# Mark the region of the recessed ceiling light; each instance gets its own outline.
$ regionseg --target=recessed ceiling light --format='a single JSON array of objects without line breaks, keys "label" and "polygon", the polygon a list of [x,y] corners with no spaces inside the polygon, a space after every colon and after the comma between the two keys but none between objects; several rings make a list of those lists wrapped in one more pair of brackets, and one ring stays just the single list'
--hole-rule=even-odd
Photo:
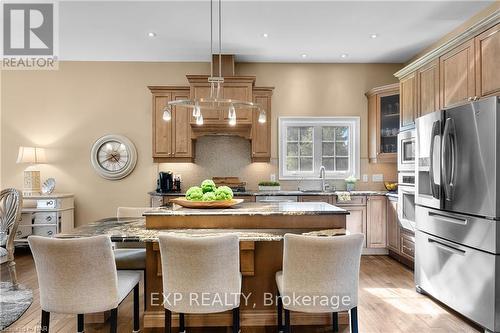
[{"label": "recessed ceiling light", "polygon": [[343,59],[344,59],[348,58],[348,54],[347,53],[343,53],[339,56]]},{"label": "recessed ceiling light", "polygon": [[370,38],[372,39],[376,39],[378,36],[378,34],[370,34]]},{"label": "recessed ceiling light", "polygon": [[301,54],[301,58],[305,59],[306,57],[307,59],[307,54]]},{"label": "recessed ceiling light", "polygon": [[262,37],[267,38],[269,37],[268,33],[264,33],[263,32]]},{"label": "recessed ceiling light", "polygon": [[154,32],[148,32],[147,35],[148,37],[153,38],[157,36],[158,35]]}]

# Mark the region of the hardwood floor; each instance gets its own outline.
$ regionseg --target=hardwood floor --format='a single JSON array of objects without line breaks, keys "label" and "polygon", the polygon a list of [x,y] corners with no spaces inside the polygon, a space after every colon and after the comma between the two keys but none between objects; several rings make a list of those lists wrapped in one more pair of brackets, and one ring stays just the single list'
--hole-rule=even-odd
[{"label": "hardwood floor", "polygon": [[[477,328],[472,326],[454,313],[425,296],[416,293],[413,284],[413,273],[402,265],[387,256],[363,256],[361,265],[358,316],[360,332],[381,333],[403,332],[408,333],[438,333],[479,332]],[[41,314],[36,273],[31,255],[22,250],[16,252],[17,271],[21,283],[34,289],[34,302],[23,316],[3,332],[37,332]],[[76,316],[72,316],[57,314],[51,314],[51,321],[50,332],[57,333],[76,332]],[[118,332],[132,332],[132,294],[119,307],[118,319],[119,323]],[[85,324],[85,332],[109,332],[109,326],[105,324]],[[328,328],[322,327],[296,327],[293,332],[328,332]],[[227,329],[200,329],[189,329],[189,333],[198,332],[227,332]],[[1,270],[1,281],[8,281],[8,271],[3,264]],[[265,330],[243,327],[242,332],[247,333]],[[349,333],[349,327],[344,325],[339,329],[343,333]],[[264,332],[276,332],[275,328],[268,328]],[[143,307],[141,296],[141,316]]]}]

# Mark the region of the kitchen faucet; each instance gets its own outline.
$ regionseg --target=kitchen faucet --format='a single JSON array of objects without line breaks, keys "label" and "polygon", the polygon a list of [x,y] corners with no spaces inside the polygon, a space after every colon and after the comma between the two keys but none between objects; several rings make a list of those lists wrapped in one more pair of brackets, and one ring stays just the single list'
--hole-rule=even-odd
[{"label": "kitchen faucet", "polygon": [[326,174],[326,168],[323,166],[321,166],[319,170],[319,178],[320,178],[322,182],[321,187],[322,192],[326,192],[327,188],[328,188],[331,186],[325,182]]}]

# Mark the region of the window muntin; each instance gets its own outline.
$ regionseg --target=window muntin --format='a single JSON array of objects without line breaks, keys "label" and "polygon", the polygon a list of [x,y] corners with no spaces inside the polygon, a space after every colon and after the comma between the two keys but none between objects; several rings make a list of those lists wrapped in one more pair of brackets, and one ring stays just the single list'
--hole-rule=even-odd
[{"label": "window muntin", "polygon": [[314,168],[313,139],[314,128],[310,126],[291,126],[286,129],[287,132],[286,137],[286,170],[289,172],[312,172]]},{"label": "window muntin", "polygon": [[326,170],[326,176],[330,179],[342,179],[352,175],[359,177],[359,117],[342,118],[338,117],[318,118],[314,117],[310,118],[280,117],[279,122],[280,140],[279,144],[280,152],[279,166],[280,170],[280,179],[287,179],[318,178],[320,166],[324,166]]}]

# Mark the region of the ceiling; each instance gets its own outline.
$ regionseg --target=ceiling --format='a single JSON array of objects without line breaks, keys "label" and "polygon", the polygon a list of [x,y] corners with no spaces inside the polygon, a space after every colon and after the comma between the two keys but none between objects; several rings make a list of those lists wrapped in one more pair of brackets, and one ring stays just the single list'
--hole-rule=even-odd
[{"label": "ceiling", "polygon": [[[237,61],[256,62],[310,62],[403,63],[495,1],[268,1],[223,1],[222,5],[222,53],[237,54]],[[198,1],[66,1],[59,4],[60,59],[83,61],[208,61],[210,52],[209,0]],[[371,38],[370,34],[377,34],[377,38]],[[156,37],[147,36],[152,31]]]}]

